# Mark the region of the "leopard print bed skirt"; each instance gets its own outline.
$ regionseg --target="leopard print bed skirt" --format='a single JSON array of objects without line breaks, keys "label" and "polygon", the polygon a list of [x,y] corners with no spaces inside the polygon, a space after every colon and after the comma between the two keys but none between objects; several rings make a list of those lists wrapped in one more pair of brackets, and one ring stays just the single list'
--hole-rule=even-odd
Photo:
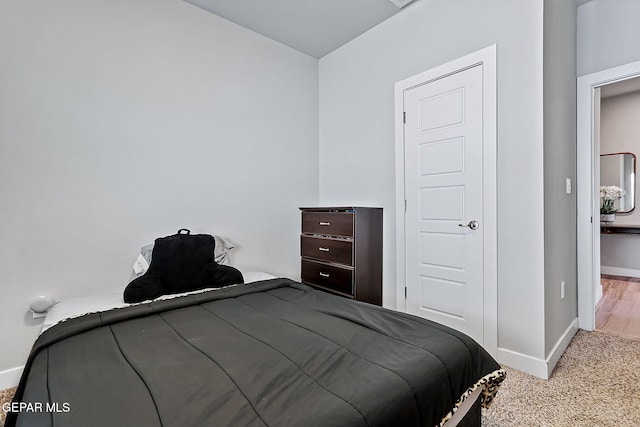
[{"label": "leopard print bed skirt", "polygon": [[481,388],[481,406],[484,408],[488,408],[491,404],[500,386],[506,377],[506,371],[499,369],[483,377],[472,386],[468,388],[466,392],[460,397],[451,411],[443,418],[438,427],[442,427],[457,411],[465,400],[475,391],[479,388]]}]

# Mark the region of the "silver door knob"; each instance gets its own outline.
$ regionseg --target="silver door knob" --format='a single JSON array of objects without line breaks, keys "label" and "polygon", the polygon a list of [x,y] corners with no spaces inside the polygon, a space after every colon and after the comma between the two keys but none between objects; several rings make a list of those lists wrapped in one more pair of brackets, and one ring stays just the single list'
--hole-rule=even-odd
[{"label": "silver door knob", "polygon": [[478,221],[473,220],[466,224],[457,224],[461,227],[468,227],[472,230],[476,230],[479,228],[479,224]]}]

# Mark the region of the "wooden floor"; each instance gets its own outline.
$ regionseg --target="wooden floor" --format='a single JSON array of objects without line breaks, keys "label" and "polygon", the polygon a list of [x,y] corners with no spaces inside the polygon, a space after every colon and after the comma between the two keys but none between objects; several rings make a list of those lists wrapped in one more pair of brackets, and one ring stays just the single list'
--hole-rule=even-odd
[{"label": "wooden floor", "polygon": [[640,340],[640,278],[634,278],[618,276],[602,275],[603,296],[596,306],[596,330],[612,333],[621,336]]}]

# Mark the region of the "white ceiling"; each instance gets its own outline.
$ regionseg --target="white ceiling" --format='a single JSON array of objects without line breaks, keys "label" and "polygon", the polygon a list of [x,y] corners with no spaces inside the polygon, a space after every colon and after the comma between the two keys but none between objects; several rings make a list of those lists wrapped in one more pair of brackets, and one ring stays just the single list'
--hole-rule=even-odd
[{"label": "white ceiling", "polygon": [[388,0],[184,0],[194,5],[314,57],[320,58],[402,10]]},{"label": "white ceiling", "polygon": [[[410,9],[413,0],[183,0],[198,7],[316,58],[320,58],[360,35],[376,25],[403,10]],[[594,0],[573,0],[577,7]],[[398,8],[392,1],[405,6],[403,9]]]}]

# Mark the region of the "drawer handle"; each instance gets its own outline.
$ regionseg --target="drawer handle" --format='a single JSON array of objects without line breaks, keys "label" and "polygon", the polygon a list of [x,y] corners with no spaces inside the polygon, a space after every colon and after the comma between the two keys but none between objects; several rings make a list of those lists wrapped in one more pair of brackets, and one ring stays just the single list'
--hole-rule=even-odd
[{"label": "drawer handle", "polygon": [[329,273],[320,272],[319,274],[321,277],[328,278],[330,277]]},{"label": "drawer handle", "polygon": [[318,249],[319,251],[328,252],[330,251],[330,248],[320,247]]},{"label": "drawer handle", "polygon": [[319,225],[322,226],[329,226],[332,224],[329,222],[321,222],[323,221],[319,222]]}]

